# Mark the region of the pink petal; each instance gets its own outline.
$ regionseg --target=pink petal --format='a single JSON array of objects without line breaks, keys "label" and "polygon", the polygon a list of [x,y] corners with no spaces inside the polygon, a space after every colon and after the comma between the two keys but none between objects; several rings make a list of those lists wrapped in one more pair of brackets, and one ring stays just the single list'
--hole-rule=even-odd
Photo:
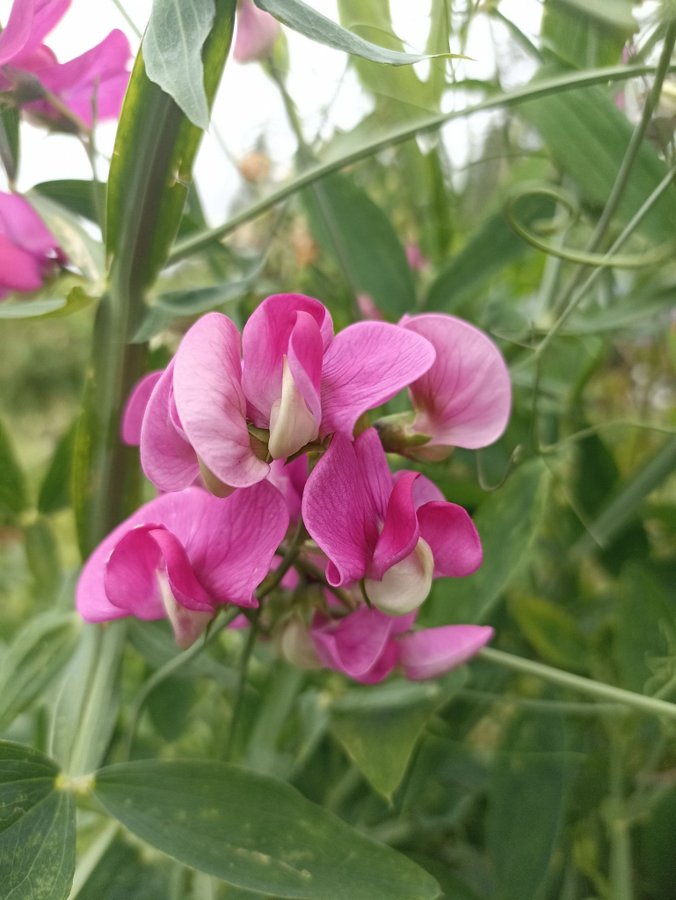
[{"label": "pink petal", "polygon": [[394,395],[420,377],[432,366],[435,356],[434,349],[429,341],[416,335],[414,341],[412,332],[384,322],[360,322],[350,326],[338,334],[325,354],[322,381],[322,417],[321,433],[325,435],[335,431],[351,436],[356,422],[360,415],[390,400]]},{"label": "pink petal", "polygon": [[56,239],[30,204],[20,195],[0,192],[0,234],[5,235],[13,244],[31,254],[37,259],[41,261],[48,257],[64,259]]},{"label": "pink petal", "polygon": [[285,499],[291,522],[297,522],[301,515],[301,505],[303,492],[308,476],[308,455],[302,455],[291,461],[275,460],[270,464],[270,471],[268,479],[282,494]]},{"label": "pink petal", "polygon": [[7,23],[0,34],[0,65],[11,63],[16,55],[29,53],[36,48],[62,17],[70,5],[70,0],[14,0]]},{"label": "pink petal", "polygon": [[241,372],[239,334],[231,319],[219,313],[209,313],[196,322],[185,335],[174,358],[173,388],[176,406],[185,434],[198,456],[215,476],[226,485],[245,487],[264,479],[270,468],[252,452],[246,417],[246,404],[241,384]]},{"label": "pink petal", "polygon": [[[289,355],[289,345],[295,332],[299,330],[296,347],[291,354],[295,359],[293,370],[295,377],[304,378],[298,372],[298,368],[307,368],[307,378],[313,389],[305,392],[306,400],[311,402],[312,390],[319,391],[317,364],[333,337],[333,327],[329,311],[316,299],[298,294],[280,294],[267,297],[255,310],[244,327],[242,335],[243,368],[242,381],[244,392],[252,408],[254,424],[260,427],[268,427],[272,405],[280,398],[284,355]],[[310,408],[313,413],[319,417],[318,398]]]},{"label": "pink petal", "polygon": [[418,522],[412,496],[413,484],[419,476],[414,472],[405,472],[396,482],[389,499],[383,528],[379,536],[368,573],[369,578],[381,579],[387,570],[410,554],[417,543],[419,536]]},{"label": "pink petal", "polygon": [[0,235],[0,288],[6,291],[32,292],[37,290],[43,285],[43,268],[39,260],[32,254],[16,246],[5,235]]},{"label": "pink petal", "polygon": [[435,576],[463,577],[471,574],[478,569],[482,561],[482,548],[478,533],[468,513],[460,506],[444,501],[433,501],[425,504],[418,509],[417,513],[421,536],[431,548],[435,565]]},{"label": "pink petal", "polygon": [[103,583],[107,600],[126,615],[133,615],[142,620],[151,620],[165,618],[165,613],[157,576],[158,569],[162,566],[162,551],[152,534],[158,529],[152,524],[134,527],[122,536],[113,549],[104,567]]},{"label": "pink petal", "polygon": [[174,360],[172,360],[156,382],[147,404],[140,431],[140,455],[142,468],[148,479],[161,491],[178,491],[191,485],[199,474],[199,464],[194,450],[181,431],[177,429],[175,418],[172,414],[173,394]]},{"label": "pink petal", "polygon": [[240,0],[237,16],[237,28],[233,53],[234,58],[237,62],[242,63],[265,59],[271,52],[279,32],[280,28],[278,21],[268,13],[259,9],[249,0]]},{"label": "pink petal", "polygon": [[128,396],[122,416],[121,427],[121,440],[128,445],[135,446],[140,445],[142,421],[152,392],[157,382],[162,374],[162,370],[151,372],[143,376],[136,384]]},{"label": "pink petal", "polygon": [[392,483],[384,452],[374,429],[368,429],[353,443],[339,434],[335,434],[328,449],[318,462],[309,478],[304,492],[302,506],[303,520],[311,536],[328,557],[327,576],[329,583],[335,586],[358,581],[365,575],[378,539],[380,525],[384,519]]},{"label": "pink petal", "polygon": [[315,615],[311,628],[312,637],[319,657],[326,666],[365,683],[373,683],[385,677],[395,664],[396,653],[391,652],[396,648],[388,648],[393,620],[376,610],[362,607],[341,619],[330,620],[320,614]]},{"label": "pink petal", "polygon": [[457,446],[473,449],[485,446],[498,439],[506,427],[511,407],[511,388],[509,374],[502,355],[487,335],[460,319],[440,314],[425,314],[402,319],[401,324],[405,329],[423,336],[433,345],[436,352],[436,363],[410,386],[410,391],[413,403],[418,412],[414,426],[415,430],[431,436],[432,441],[421,449],[421,459],[428,447],[443,446]]},{"label": "pink petal", "polygon": [[494,631],[491,627],[471,625],[453,625],[423,630],[398,638],[399,652],[399,662],[403,667],[407,678],[411,680],[423,680],[436,677],[461,665],[472,657],[493,637]]},{"label": "pink petal", "polygon": [[[56,95],[90,128],[93,123],[94,108],[97,120],[118,117],[129,77],[126,67],[131,54],[127,38],[120,30],[113,30],[97,45],[78,57],[65,63],[54,63],[43,66],[37,66],[31,69],[47,90]],[[46,106],[44,111],[53,116],[54,112],[47,102],[39,107]],[[30,104],[29,108],[38,107],[38,104]]]}]

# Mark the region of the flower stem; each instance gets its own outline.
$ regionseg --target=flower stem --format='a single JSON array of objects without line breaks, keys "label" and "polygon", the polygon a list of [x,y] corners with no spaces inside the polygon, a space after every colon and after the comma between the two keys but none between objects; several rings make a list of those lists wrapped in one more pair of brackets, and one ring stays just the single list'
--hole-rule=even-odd
[{"label": "flower stem", "polygon": [[224,752],[224,758],[227,762],[231,757],[233,751],[243,704],[244,693],[250,661],[258,631],[261,608],[260,606],[252,613],[250,626],[240,660],[240,665],[238,686],[232,713],[228,738]]},{"label": "flower stem", "polygon": [[548,682],[580,692],[599,700],[619,703],[641,712],[660,717],[676,719],[676,705],[657,698],[643,695],[577,675],[512,654],[490,648],[483,648],[477,656],[484,660],[523,673],[537,676]]}]

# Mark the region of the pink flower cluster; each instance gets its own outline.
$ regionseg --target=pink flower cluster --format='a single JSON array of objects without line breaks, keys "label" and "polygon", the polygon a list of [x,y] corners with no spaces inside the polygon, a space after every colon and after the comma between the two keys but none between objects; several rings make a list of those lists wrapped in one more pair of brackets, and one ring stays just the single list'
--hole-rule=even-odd
[{"label": "pink flower cluster", "polygon": [[[139,445],[144,472],[162,493],[110,534],[86,563],[77,591],[78,610],[91,622],[132,615],[145,619],[170,618],[179,646],[191,645],[222,605],[256,608],[258,588],[283,555],[292,569],[275,588],[285,599],[271,606],[266,624],[288,658],[300,664],[327,666],[368,684],[380,680],[398,666],[410,679],[432,677],[463,662],[491,638],[491,628],[470,625],[414,630],[415,617],[435,578],[469,576],[482,562],[480,539],[467,511],[446,499],[431,481],[415,471],[391,471],[383,444],[403,454],[444,458],[454,446],[481,447],[497,439],[505,428],[512,400],[508,372],[499,351],[486,335],[459,319],[435,313],[406,317],[398,324],[362,321],[334,334],[330,313],[319,301],[303,295],[283,294],[266,298],[250,317],[241,334],[227,316],[210,312],[191,326],[166,370],[146,375],[130,396],[121,428],[125,442]],[[407,387],[413,410],[368,427],[364,415],[392,398]],[[317,582],[323,590],[307,592]]]},{"label": "pink flower cluster", "polygon": [[0,35],[0,93],[13,92],[16,103],[34,116],[53,124],[64,123],[64,112],[90,129],[96,116],[97,120],[116,117],[119,113],[129,77],[127,66],[130,56],[129,42],[121,31],[115,29],[100,43],[83,54],[65,63],[58,62],[52,50],[42,43],[43,38],[53,29],[67,11],[71,0],[14,0],[8,20]]}]

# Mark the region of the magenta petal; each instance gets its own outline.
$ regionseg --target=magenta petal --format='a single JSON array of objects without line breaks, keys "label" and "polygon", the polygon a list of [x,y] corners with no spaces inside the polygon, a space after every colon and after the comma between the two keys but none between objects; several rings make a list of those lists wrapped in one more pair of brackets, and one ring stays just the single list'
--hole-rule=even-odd
[{"label": "magenta petal", "polygon": [[198,320],[185,335],[174,358],[173,392],[183,430],[198,456],[213,474],[224,483],[236,487],[245,487],[266,478],[269,466],[253,454],[246,419],[246,404],[241,385],[241,369],[239,333],[230,319],[219,313],[210,313]]},{"label": "magenta petal", "polygon": [[435,576],[463,577],[471,574],[478,569],[482,561],[482,548],[478,533],[468,513],[461,506],[444,501],[440,502],[434,501],[425,504],[418,509],[417,513],[421,536],[427,543],[432,551],[435,565]]},{"label": "magenta petal", "polygon": [[142,422],[150,396],[157,382],[162,374],[162,370],[149,372],[139,380],[130,393],[122,415],[121,428],[121,439],[126,445],[136,446],[140,444]]},{"label": "magenta petal", "polygon": [[165,529],[155,529],[151,534],[160,549],[171,593],[177,602],[186,609],[202,612],[214,613],[214,604],[209,595],[197,578],[185,549],[175,535]]},{"label": "magenta petal", "polygon": [[28,53],[35,49],[60,20],[70,5],[70,0],[14,0],[7,23],[0,35],[0,65],[12,62],[15,55]]},{"label": "magenta petal", "polygon": [[398,638],[399,652],[399,663],[403,666],[406,677],[412,680],[423,680],[437,677],[461,665],[472,657],[493,637],[494,631],[491,627],[472,625],[453,625],[423,630]]},{"label": "magenta petal", "polygon": [[238,6],[237,27],[233,55],[236,62],[243,63],[265,59],[271,52],[280,30],[279,22],[267,12],[259,9],[249,0],[242,0]]},{"label": "magenta petal", "polygon": [[311,630],[312,637],[319,657],[325,665],[358,680],[370,683],[369,674],[376,674],[375,680],[382,680],[394,665],[394,658],[388,669],[385,665],[385,671],[381,673],[379,663],[386,652],[390,638],[393,620],[376,610],[361,607],[343,618],[336,620],[329,620],[318,614],[314,618]]},{"label": "magenta petal", "polygon": [[149,480],[161,491],[179,491],[193,483],[200,472],[196,454],[191,445],[177,428],[172,414],[173,394],[174,360],[172,360],[155,384],[147,404],[140,431],[140,454],[142,467]]},{"label": "magenta petal", "polygon": [[274,460],[270,465],[270,471],[268,479],[282,494],[285,499],[291,522],[297,522],[301,515],[301,505],[304,488],[308,477],[308,457],[304,454],[289,462],[281,460]]},{"label": "magenta petal", "polygon": [[419,528],[412,493],[414,483],[419,476],[414,472],[405,472],[396,482],[389,499],[383,528],[379,536],[368,573],[369,578],[382,579],[385,572],[412,552],[419,538]]},{"label": "magenta petal", "polygon": [[323,435],[336,431],[351,436],[356,422],[361,414],[386,402],[401,390],[423,375],[434,362],[435,352],[429,341],[398,326],[382,322],[362,322],[351,325],[337,335],[325,355],[322,382],[322,420],[321,431]]},{"label": "magenta petal", "polygon": [[109,601],[126,615],[132,615],[140,619],[151,620],[165,618],[165,612],[158,580],[158,570],[162,565],[162,550],[154,536],[158,529],[152,524],[133,527],[117,543],[105,565],[104,574],[104,583],[105,593]]},{"label": "magenta petal", "polygon": [[[305,326],[301,325],[301,333],[298,338],[298,348],[291,354],[297,359],[312,359],[308,367],[312,373],[309,379],[317,390],[316,377],[317,357],[320,352],[319,347],[311,346],[320,343],[322,354],[331,341],[333,333],[331,317],[325,307],[316,299],[298,294],[281,294],[268,297],[256,308],[243,328],[242,339],[243,366],[242,381],[244,392],[254,412],[254,424],[260,427],[268,427],[272,407],[281,395],[284,356],[289,354],[289,344],[299,323],[299,314],[304,314]],[[307,319],[313,320],[318,331],[311,328]],[[310,408],[313,413],[318,414],[318,409]]]},{"label": "magenta petal", "polygon": [[40,217],[30,204],[21,195],[0,192],[0,234],[4,234],[12,243],[40,259],[50,256],[55,257],[59,255],[60,249],[55,237],[48,229]]},{"label": "magenta petal", "polygon": [[460,319],[440,314],[425,314],[402,319],[401,326],[426,338],[436,349],[436,363],[412,385],[410,390],[413,403],[418,413],[414,427],[419,432],[430,435],[433,440],[424,447],[443,446],[457,446],[473,449],[485,446],[497,440],[505,429],[511,409],[511,387],[508,370],[500,351],[486,334]]},{"label": "magenta petal", "polygon": [[39,260],[32,254],[18,247],[5,236],[0,234],[0,289],[6,291],[31,292],[39,289],[43,283],[43,268]]},{"label": "magenta petal", "polygon": [[392,484],[384,453],[374,430],[370,429],[360,436],[354,444],[340,434],[334,435],[328,449],[318,462],[310,476],[304,491],[302,507],[303,519],[310,535],[329,558],[326,578],[335,586],[358,581],[365,575],[378,539],[378,528],[383,519]]},{"label": "magenta petal", "polygon": [[194,514],[172,529],[188,549],[193,569],[215,603],[231,603],[246,607],[257,606],[254,591],[267,575],[273,563],[273,557],[285,535],[290,520],[282,494],[268,482],[261,482],[251,487],[238,490],[225,499],[219,499],[197,489],[200,498]]}]

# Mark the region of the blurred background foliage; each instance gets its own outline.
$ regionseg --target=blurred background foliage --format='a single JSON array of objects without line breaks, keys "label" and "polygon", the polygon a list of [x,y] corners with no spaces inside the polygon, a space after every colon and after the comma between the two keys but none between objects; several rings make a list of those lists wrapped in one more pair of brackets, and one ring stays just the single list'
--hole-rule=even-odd
[{"label": "blurred background foliage", "polygon": [[[524,32],[498,2],[431,1],[426,50],[464,52],[473,32],[493,38],[491,75],[470,79],[459,61],[439,59],[396,70],[352,57],[344,76],[357,82],[365,115],[350,131],[326,128],[311,136],[303,118],[302,98],[290,95],[284,41],[265,65],[285,104],[298,149],[286,183],[276,181],[264,139],[238,163],[242,179],[226,225],[210,240],[198,190],[191,190],[172,265],[160,275],[137,339],[150,341],[150,367],[163,366],[195,315],[215,307],[241,324],[259,300],[273,292],[306,292],[327,304],[338,326],[370,314],[396,321],[405,312],[437,310],[464,317],[498,341],[513,372],[514,410],[507,434],[487,451],[456,451],[447,463],[417,466],[474,515],[485,546],[485,566],[468,580],[437,582],[420,618],[423,623],[482,622],[496,627],[496,648],[643,694],[676,701],[676,577],[675,232],[676,82],[669,71],[649,113],[652,77],[647,74],[506,101],[543,80],[571,77],[601,67],[654,66],[672,33],[673,5],[615,0],[545,0],[533,31]],[[532,675],[510,672],[486,658],[436,684],[360,688],[331,673],[300,673],[277,660],[274,646],[264,646],[254,657],[235,757],[251,768],[285,779],[359,829],[407,854],[435,876],[450,899],[670,900],[674,897],[676,802],[675,724],[611,703],[599,703]],[[0,402],[0,723],[5,737],[48,750],[49,721],[63,678],[78,678],[71,593],[79,562],[69,496],[72,426],[79,408],[93,322],[93,303],[70,314],[1,321]],[[208,649],[151,692],[132,747],[132,758],[220,758],[226,740],[242,640],[239,632],[223,632]],[[77,898],[253,897],[160,857],[91,810],[83,816],[78,842],[91,865],[76,874]],[[119,707],[107,760],[121,759],[134,699],[143,681],[176,654],[166,623],[131,623]],[[88,185],[52,182],[34,189],[51,203],[49,221],[86,245],[96,230]],[[386,0],[338,0],[337,13],[345,27],[393,49],[401,49]],[[614,197],[625,154],[639,128],[643,137]],[[664,191],[637,226],[631,219],[665,178]],[[462,110],[483,104],[492,111],[467,117]],[[465,140],[464,163],[450,145]],[[327,176],[307,178],[319,166]]]}]

